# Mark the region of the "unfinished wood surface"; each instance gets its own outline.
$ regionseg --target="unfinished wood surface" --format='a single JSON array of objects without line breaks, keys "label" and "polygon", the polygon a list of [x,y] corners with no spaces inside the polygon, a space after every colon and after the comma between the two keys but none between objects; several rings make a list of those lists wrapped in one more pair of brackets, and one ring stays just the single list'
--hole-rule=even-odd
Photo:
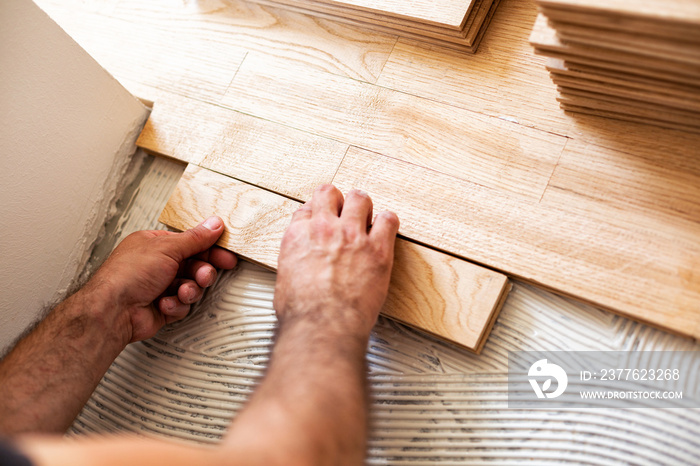
[{"label": "unfinished wood surface", "polygon": [[654,18],[616,14],[601,15],[599,11],[589,11],[565,9],[543,4],[540,9],[547,17],[555,21],[570,23],[604,29],[634,33],[642,31],[648,35],[666,39],[696,42],[700,37],[700,30],[698,30],[697,24],[676,22],[665,24]]},{"label": "unfinished wood surface", "polygon": [[383,34],[367,34],[365,30],[334,22],[330,22],[292,12],[237,0],[222,5],[216,2],[200,4],[195,9],[191,4],[170,0],[155,0],[146,4],[133,0],[121,1],[109,16],[81,10],[81,3],[41,1],[41,5],[92,55],[114,75],[184,95],[216,102],[233,78],[242,58],[249,52],[299,63],[305,66],[375,83],[397,38]]},{"label": "unfinished wood surface", "polygon": [[566,140],[562,137],[524,127],[510,122],[345,78],[311,71],[302,72],[286,64],[248,57],[221,104],[236,110],[371,150],[488,186],[496,190],[536,202],[541,196]]},{"label": "unfinished wood surface", "polygon": [[674,130],[680,130],[695,133],[699,132],[697,125],[688,124],[688,121],[681,123],[676,122],[669,119],[648,117],[644,116],[638,116],[636,111],[624,111],[619,107],[615,110],[607,110],[602,107],[596,108],[592,108],[580,105],[576,105],[569,103],[560,103],[561,108],[566,111],[601,117],[608,119],[637,123],[641,123],[647,125]]},{"label": "unfinished wood surface", "polygon": [[[388,298],[382,310],[382,314],[474,351],[479,352],[509,289],[508,279],[503,275],[453,257],[397,238],[394,267]],[[216,214],[224,219],[226,229],[218,244],[257,264],[275,270],[282,238],[294,211],[300,207],[301,203],[205,169],[189,165],[160,217],[160,221],[180,231],[194,227],[204,218]]]},{"label": "unfinished wood surface", "polygon": [[331,182],[348,146],[334,140],[318,136],[200,101],[161,92],[148,121],[137,142],[139,146],[151,152],[198,165],[299,200],[307,200],[317,185]]},{"label": "unfinished wood surface", "polygon": [[550,21],[549,25],[556,30],[559,37],[563,42],[572,42],[613,49],[655,57],[666,58],[677,61],[697,64],[700,63],[700,49],[688,42],[659,38],[639,33],[630,33],[622,31],[612,31],[591,27]]},{"label": "unfinished wood surface", "polygon": [[610,84],[629,87],[651,93],[656,93],[660,92],[681,98],[696,101],[700,100],[700,87],[660,81],[648,78],[617,74],[603,71],[605,70],[582,69],[578,66],[567,66],[563,60],[551,59],[547,61],[546,69],[550,72],[550,76],[561,76],[590,81],[597,81],[601,85],[606,84]]},{"label": "unfinished wood surface", "polygon": [[598,13],[623,15],[631,17],[639,17],[671,23],[685,23],[696,24],[700,23],[700,3],[695,0],[665,0],[661,3],[657,0],[538,0],[538,3],[544,7],[549,7],[574,11],[580,10],[598,12]]},{"label": "unfinished wood surface", "polygon": [[412,21],[442,25],[454,28],[459,28],[463,25],[466,14],[469,10],[472,0],[448,0],[444,1],[432,0],[416,0],[408,2],[401,0],[324,0],[328,4],[371,11],[382,15],[408,19]]},{"label": "unfinished wood surface", "polygon": [[[628,203],[631,195],[621,195],[623,208],[571,190],[566,183],[549,188],[541,204],[529,206],[475,184],[386,157],[351,147],[333,182],[343,190],[354,188],[363,189],[371,195],[378,209],[393,208],[401,219],[401,235],[506,271],[518,277],[615,311],[691,337],[700,337],[700,275],[696,272],[700,266],[700,223],[657,211],[652,208],[659,191],[656,186],[647,189],[641,179],[633,185],[644,193],[645,209]],[[588,177],[588,184],[593,189],[614,191],[619,182],[608,183]],[[678,193],[695,209],[698,201],[697,186],[688,193]],[[562,160],[582,160],[577,147],[567,147]],[[692,181],[699,187],[698,167],[700,160],[683,162],[694,167]],[[635,180],[635,171],[631,166],[620,173],[627,180]],[[611,152],[581,142],[582,147]],[[675,208],[679,207],[677,199],[668,199]],[[618,152],[623,161],[631,156]],[[444,199],[457,199],[461,201],[445,203]],[[636,171],[638,178],[644,171]]]},{"label": "unfinished wood surface", "polygon": [[462,31],[443,31],[421,25],[417,27],[409,27],[381,19],[367,18],[343,14],[336,9],[320,4],[294,0],[251,0],[260,4],[287,9],[293,11],[360,27],[364,27],[371,31],[396,35],[423,43],[452,48],[464,52],[476,52],[478,47],[501,0],[476,0],[475,5],[468,17]]},{"label": "unfinished wood surface", "polygon": [[558,87],[561,95],[556,99],[562,104],[562,108],[566,109],[572,106],[583,107],[621,114],[627,114],[636,117],[635,121],[651,120],[668,123],[668,127],[692,131],[700,131],[700,124],[697,113],[679,110],[675,108],[662,106],[657,104],[649,104],[643,101],[636,101],[612,96],[573,89]]},{"label": "unfinished wood surface", "polygon": [[535,48],[536,52],[548,54],[552,52],[558,54],[558,59],[564,56],[581,57],[606,62],[612,62],[633,67],[654,70],[661,70],[665,73],[672,73],[696,79],[700,74],[700,65],[653,57],[649,57],[637,54],[571,43],[563,43],[556,35],[556,31],[548,25],[545,15],[540,15],[535,23],[530,41]]}]

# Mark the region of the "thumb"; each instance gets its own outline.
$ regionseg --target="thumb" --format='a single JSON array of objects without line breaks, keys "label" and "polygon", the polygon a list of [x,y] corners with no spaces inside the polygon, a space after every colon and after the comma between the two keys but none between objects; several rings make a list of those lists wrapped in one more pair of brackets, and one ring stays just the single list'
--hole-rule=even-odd
[{"label": "thumb", "polygon": [[222,219],[217,216],[212,216],[207,219],[195,227],[178,234],[172,235],[168,237],[168,242],[171,254],[179,262],[206,250],[214,245],[224,231],[224,225]]}]

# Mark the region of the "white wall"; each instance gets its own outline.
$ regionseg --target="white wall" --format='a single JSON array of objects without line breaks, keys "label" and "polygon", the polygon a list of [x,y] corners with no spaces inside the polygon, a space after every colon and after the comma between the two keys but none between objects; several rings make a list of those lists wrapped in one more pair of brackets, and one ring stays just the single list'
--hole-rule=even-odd
[{"label": "white wall", "polygon": [[32,322],[47,303],[62,296],[87,259],[92,245],[104,223],[119,180],[134,148],[134,142],[147,116],[147,109],[104,70],[40,9],[29,0],[1,0],[0,5],[0,177],[0,347],[5,347]]}]

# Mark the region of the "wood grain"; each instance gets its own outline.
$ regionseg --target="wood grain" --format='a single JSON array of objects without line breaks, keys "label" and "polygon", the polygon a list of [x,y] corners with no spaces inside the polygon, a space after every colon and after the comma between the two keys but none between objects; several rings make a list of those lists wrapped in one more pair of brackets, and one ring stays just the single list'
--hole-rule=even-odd
[{"label": "wood grain", "polygon": [[414,22],[422,22],[457,28],[461,27],[464,22],[465,15],[469,11],[471,0],[450,0],[439,2],[432,0],[416,0],[409,2],[401,0],[325,0],[328,4],[371,11],[382,15],[408,19]]},{"label": "wood grain", "polygon": [[[357,188],[367,191],[375,201],[378,210],[392,205],[401,219],[401,235],[508,272],[514,276],[696,339],[700,334],[700,315],[697,311],[700,298],[700,223],[674,215],[646,209],[655,202],[662,187],[645,188],[643,180],[633,186],[644,194],[645,208],[628,204],[633,192],[620,194],[618,206],[591,197],[585,192],[578,192],[568,183],[551,186],[540,205],[528,206],[478,185],[377,154],[350,147],[333,183],[345,190]],[[589,148],[611,153],[584,142],[566,149],[561,159],[583,161],[578,148]],[[624,164],[620,174],[628,180],[644,177],[645,170]],[[611,184],[588,177],[589,189],[601,191],[599,195],[607,199],[603,186],[614,191],[616,183]],[[687,215],[691,218],[697,206],[696,188],[683,195],[690,209]],[[700,187],[696,160],[684,162],[695,166],[691,182]],[[680,208],[678,201],[669,193],[669,210]],[[621,160],[633,158],[617,152]],[[445,204],[444,199],[460,200]]]},{"label": "wood grain", "polygon": [[324,73],[303,72],[285,63],[277,63],[249,56],[239,71],[222,104],[236,110],[374,151],[491,187],[495,190],[534,201],[539,200],[565,143],[564,138],[465,110],[349,79]]},{"label": "wood grain", "polygon": [[[395,261],[388,298],[382,310],[382,314],[479,353],[509,288],[508,279],[503,275],[450,256],[398,238],[395,253]],[[275,270],[282,237],[291,219],[291,215],[301,203],[193,165],[189,165],[160,217],[160,221],[173,228],[183,230],[196,226],[202,219],[214,214],[221,216],[225,221],[226,229],[218,244],[259,265]]]},{"label": "wood grain", "polygon": [[299,200],[307,200],[317,185],[331,182],[348,145],[214,105],[175,95],[160,92],[149,119],[136,144],[151,152],[195,164]]},{"label": "wood grain", "polygon": [[225,5],[218,2],[199,3],[196,8],[191,4],[174,0],[156,0],[146,3],[128,0],[118,2],[118,6],[107,16],[81,10],[80,4],[42,0],[40,5],[109,71],[117,77],[129,79],[189,96],[216,102],[233,78],[242,58],[249,52],[299,63],[309,67],[371,82],[375,82],[397,38],[383,34],[367,34],[364,30],[338,23],[321,20],[296,13],[237,0],[227,1]]},{"label": "wood grain", "polygon": [[648,18],[654,21],[663,22],[671,27],[673,23],[686,23],[695,24],[700,23],[700,4],[695,0],[666,0],[661,4],[656,0],[538,0],[539,4],[545,8],[549,7],[573,11],[579,10],[596,12],[600,14],[614,14],[627,16],[635,18]]},{"label": "wood grain", "polygon": [[684,63],[678,61],[603,48],[574,43],[564,43],[556,35],[556,31],[548,25],[545,15],[540,15],[535,23],[531,37],[530,42],[535,48],[536,52],[545,54],[556,53],[558,57],[567,56],[587,58],[605,62],[611,62],[635,68],[657,70],[661,70],[665,73],[671,73],[695,79],[700,75],[700,65],[692,63]]},{"label": "wood grain", "polygon": [[413,25],[399,24],[394,20],[377,17],[365,17],[361,15],[350,15],[338,8],[318,2],[309,2],[298,0],[251,0],[257,3],[287,9],[292,11],[366,28],[372,31],[396,35],[426,43],[455,49],[464,52],[476,52],[482,38],[499,4],[499,0],[476,0],[472,9],[467,17],[462,30],[448,30],[431,27],[425,24]]}]

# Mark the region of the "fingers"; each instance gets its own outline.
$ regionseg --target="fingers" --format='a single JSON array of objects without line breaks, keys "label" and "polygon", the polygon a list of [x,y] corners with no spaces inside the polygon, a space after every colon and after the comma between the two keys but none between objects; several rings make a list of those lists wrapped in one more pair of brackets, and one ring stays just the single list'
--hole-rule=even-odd
[{"label": "fingers", "polygon": [[213,265],[208,262],[193,259],[187,262],[185,269],[185,277],[191,278],[200,287],[205,288],[213,285],[216,280],[217,274],[216,270]]},{"label": "fingers", "polygon": [[180,262],[189,257],[195,255],[212,247],[221,235],[224,229],[223,222],[219,216],[214,216],[207,219],[196,227],[175,235],[166,236],[163,243],[167,245],[168,249],[167,253],[176,260]]},{"label": "fingers", "polygon": [[232,252],[222,248],[215,246],[210,249],[209,257],[208,260],[210,264],[216,268],[225,269],[229,270],[234,268],[237,263],[237,259],[236,255]]},{"label": "fingers", "polygon": [[292,223],[310,219],[312,215],[312,210],[311,203],[307,202],[294,212],[292,218]]},{"label": "fingers", "polygon": [[345,221],[346,225],[353,227],[358,226],[361,232],[366,232],[372,218],[373,205],[371,199],[368,194],[363,191],[357,190],[352,190],[347,194],[340,218]]},{"label": "fingers", "polygon": [[372,226],[370,233],[370,237],[381,242],[388,241],[393,245],[393,243],[397,235],[400,223],[398,217],[394,212],[385,211],[378,214]]},{"label": "fingers", "polygon": [[334,185],[326,184],[318,187],[315,191],[312,198],[311,203],[312,216],[331,216],[338,217],[343,209],[343,195]]},{"label": "fingers", "polygon": [[165,317],[166,324],[182,319],[187,316],[190,310],[190,305],[182,303],[176,296],[169,296],[158,299],[158,309]]}]

